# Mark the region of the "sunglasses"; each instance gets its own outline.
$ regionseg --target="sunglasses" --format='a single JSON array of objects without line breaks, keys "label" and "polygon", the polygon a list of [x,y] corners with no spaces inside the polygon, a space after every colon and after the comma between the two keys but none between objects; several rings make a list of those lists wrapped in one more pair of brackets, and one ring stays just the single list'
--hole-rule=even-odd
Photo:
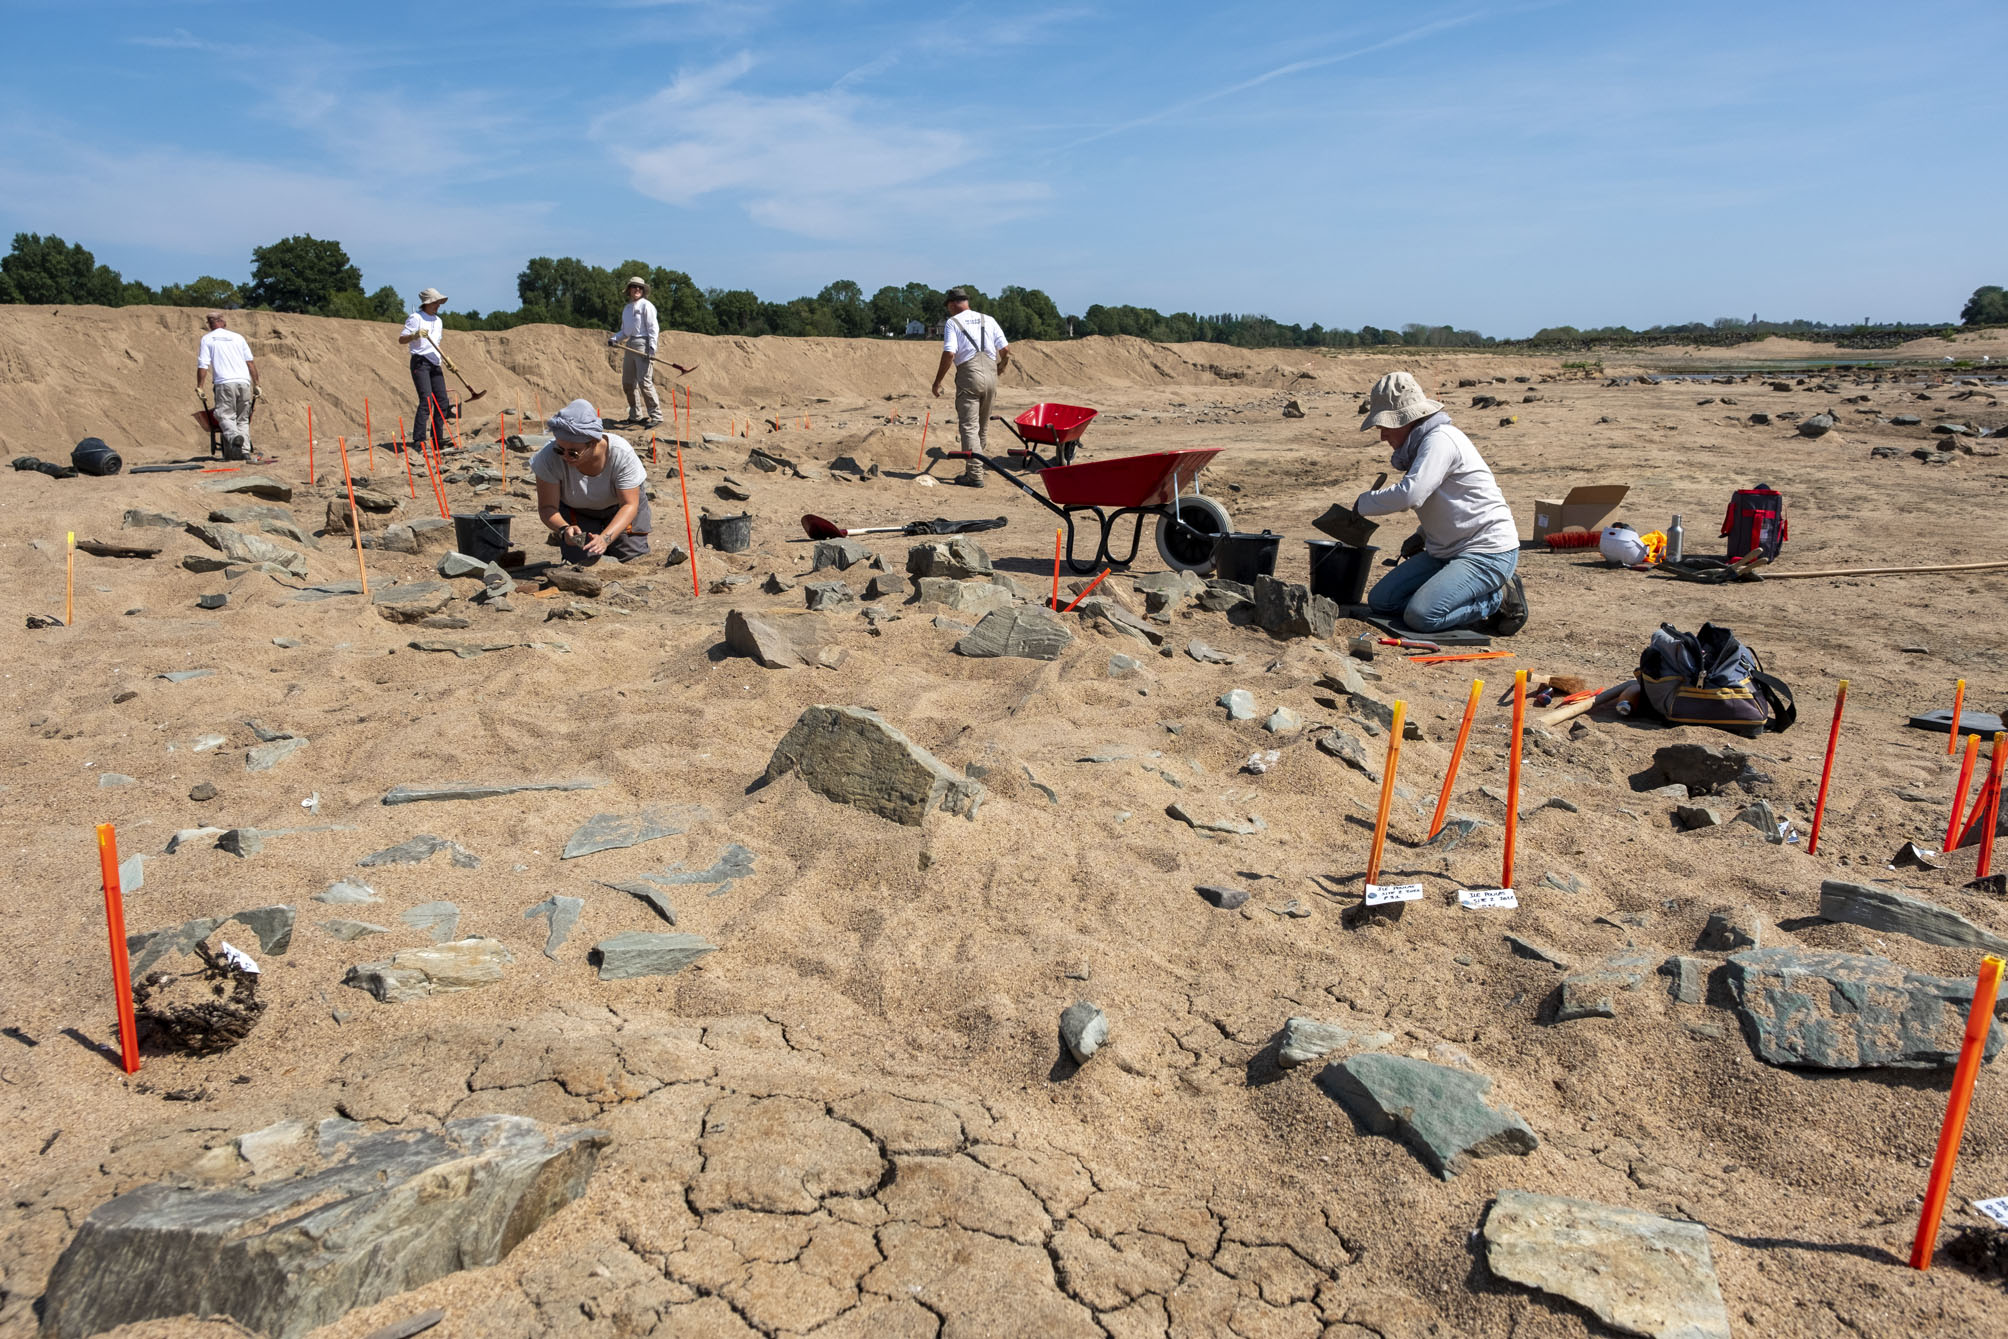
[{"label": "sunglasses", "polygon": [[587,443],[574,445],[560,445],[558,449],[561,456],[568,459],[577,459],[589,454],[598,443]]}]

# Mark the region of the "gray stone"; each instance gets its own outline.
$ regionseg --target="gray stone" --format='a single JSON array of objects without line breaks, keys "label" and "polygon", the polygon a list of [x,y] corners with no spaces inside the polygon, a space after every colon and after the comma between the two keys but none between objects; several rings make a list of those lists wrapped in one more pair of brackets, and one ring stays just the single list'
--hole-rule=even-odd
[{"label": "gray stone", "polygon": [[1120,653],[1111,654],[1107,663],[1107,672],[1109,677],[1115,679],[1125,679],[1133,677],[1142,669],[1142,663],[1134,658]]},{"label": "gray stone", "polygon": [[1104,634],[1132,637],[1156,647],[1165,643],[1165,634],[1111,597],[1096,595],[1083,600],[1075,609],[1083,621]]},{"label": "gray stone", "polygon": [[856,593],[845,583],[840,581],[833,582],[807,583],[804,588],[806,608],[812,611],[826,611],[857,603]]},{"label": "gray stone", "polygon": [[991,560],[980,544],[966,536],[960,535],[923,542],[910,547],[906,561],[906,572],[914,578],[944,578],[956,580],[974,577],[988,577],[994,570]]},{"label": "gray stone", "polygon": [[221,835],[224,830],[216,827],[202,827],[178,830],[170,839],[163,850],[163,854],[174,854],[185,846],[204,842],[213,843],[213,839]]},{"label": "gray stone", "polygon": [[581,898],[555,894],[525,911],[524,919],[532,919],[542,916],[547,918],[548,931],[543,950],[544,955],[556,961],[556,951],[564,943],[583,910],[584,902]]},{"label": "gray stone", "polygon": [[1266,824],[1258,817],[1252,816],[1246,821],[1196,815],[1181,804],[1174,803],[1165,810],[1168,816],[1178,821],[1184,822],[1197,831],[1217,833],[1228,835],[1254,835],[1266,830]]},{"label": "gray stone", "polygon": [[1682,804],[1674,808],[1674,819],[1677,826],[1684,831],[1693,831],[1721,825],[1722,819],[1719,811],[1708,807]]},{"label": "gray stone", "polygon": [[756,789],[798,770],[810,789],[830,800],[851,805],[904,825],[919,825],[935,808],[973,818],[985,794],[983,786],[957,775],[874,712],[850,706],[818,705],[806,708],[775,749]]},{"label": "gray stone", "polygon": [[1316,741],[1316,747],[1321,751],[1340,760],[1371,780],[1378,781],[1379,777],[1368,756],[1364,744],[1355,737],[1340,730],[1333,730],[1319,736]]},{"label": "gray stone", "polygon": [[[1348,704],[1352,710],[1362,721],[1371,723],[1383,732],[1393,728],[1393,709],[1391,704],[1383,701],[1367,692],[1362,691],[1349,696]],[[1404,717],[1402,736],[1406,741],[1421,741],[1424,736],[1413,714],[1409,714]]]},{"label": "gray stone", "polygon": [[1516,956],[1545,963],[1565,970],[1571,965],[1567,958],[1553,949],[1515,934],[1507,933],[1504,939],[1509,948]]},{"label": "gray stone", "polygon": [[908,594],[909,588],[906,578],[895,574],[881,573],[871,577],[863,591],[863,598],[868,601],[893,597],[903,597]]},{"label": "gray stone", "polygon": [[453,938],[460,914],[458,906],[451,901],[432,901],[417,905],[401,913],[400,920],[406,925],[428,934],[435,944],[445,943]]},{"label": "gray stone", "polygon": [[632,814],[603,813],[592,817],[572,834],[561,855],[561,859],[572,859],[608,850],[628,848],[650,841],[687,832],[693,826],[709,818],[709,811],[701,806],[651,807]]},{"label": "gray stone", "polygon": [[415,555],[420,551],[417,535],[408,524],[394,523],[373,534],[366,534],[363,538],[363,547]]},{"label": "gray stone", "polygon": [[248,857],[261,851],[269,834],[254,828],[235,828],[224,831],[216,840],[216,848],[240,857]]},{"label": "gray stone", "polygon": [[1816,438],[1824,435],[1835,426],[1835,420],[1832,415],[1822,412],[1813,415],[1799,422],[1796,429],[1799,435],[1810,438]]},{"label": "gray stone", "polygon": [[128,775],[112,772],[104,772],[99,775],[99,789],[127,788],[137,785],[136,779]]},{"label": "gray stone", "polygon": [[167,528],[180,529],[186,527],[187,521],[171,516],[139,509],[128,509],[123,513],[122,526],[126,528]]},{"label": "gray stone", "polygon": [[1466,1070],[1395,1055],[1368,1051],[1326,1068],[1319,1076],[1320,1084],[1372,1133],[1404,1140],[1434,1173],[1446,1181],[1466,1167],[1467,1161],[1508,1154],[1525,1156],[1539,1145],[1532,1131],[1511,1107],[1493,1105],[1485,1099],[1494,1082],[1489,1077]]},{"label": "gray stone", "polygon": [[271,905],[237,912],[229,919],[250,928],[259,942],[260,951],[274,955],[283,955],[289,950],[296,921],[296,909],[289,905]]},{"label": "gray stone", "polygon": [[309,740],[304,737],[294,736],[256,746],[246,752],[245,771],[250,772],[269,771],[281,761],[307,746]]},{"label": "gray stone", "polygon": [[360,581],[352,579],[306,587],[290,598],[292,602],[317,602],[332,598],[361,594],[362,589]]},{"label": "gray stone", "polygon": [[536,791],[573,791],[597,788],[607,783],[597,779],[574,779],[554,782],[505,783],[448,782],[427,786],[400,785],[385,794],[381,802],[386,805],[455,800],[478,800]]},{"label": "gray stone", "polygon": [[1144,597],[1146,615],[1165,623],[1180,607],[1206,590],[1205,582],[1197,574],[1181,569],[1149,574],[1135,579],[1132,587]]},{"label": "gray stone", "polygon": [[1780,828],[1780,821],[1768,801],[1758,800],[1742,808],[1731,821],[1747,825],[1755,829],[1771,844],[1785,845],[1785,837]]},{"label": "gray stone", "polygon": [[770,572],[760,586],[760,590],[764,593],[772,595],[779,595],[795,589],[796,582],[782,577],[779,573]]},{"label": "gray stone", "polygon": [[1762,922],[1754,908],[1746,904],[1724,904],[1710,910],[1706,924],[1695,946],[1704,951],[1730,953],[1743,949],[1760,947],[1762,942]]},{"label": "gray stone", "polygon": [[202,489],[209,492],[244,494],[259,497],[270,501],[291,502],[293,489],[289,486],[264,476],[239,474],[230,478],[199,484]]},{"label": "gray stone", "polygon": [[131,978],[140,981],[155,962],[169,955],[184,955],[192,953],[196,945],[204,941],[226,922],[223,917],[193,919],[178,925],[149,932],[129,933],[126,938]]},{"label": "gray stone", "polygon": [[1278,1066],[1285,1068],[1294,1068],[1321,1058],[1332,1052],[1352,1049],[1377,1050],[1393,1044],[1397,1038],[1386,1032],[1360,1033],[1339,1025],[1302,1017],[1287,1019],[1277,1057]]},{"label": "gray stone", "polygon": [[[1783,947],[1751,949],[1728,959],[1727,982],[1750,1046],[1759,1059],[1774,1065],[1830,1069],[1877,1068],[1951,1068],[1956,1062],[1975,986],[1973,979],[1949,979],[1913,972],[1880,957]],[[2008,1029],[1991,1028],[1984,1055],[1991,1061],[2008,1035]]]},{"label": "gray stone", "polygon": [[1616,1016],[1616,995],[1621,992],[1635,992],[1642,984],[1651,963],[1644,955],[1624,954],[1611,957],[1596,965],[1565,977],[1561,985],[1555,1020],[1561,1022],[1593,1017],[1612,1018]]},{"label": "gray stone", "polygon": [[1060,1037],[1076,1064],[1085,1064],[1107,1040],[1110,1031],[1107,1016],[1098,1006],[1086,1001],[1078,1001],[1062,1012],[1059,1023]]},{"label": "gray stone", "polygon": [[1910,414],[1897,414],[1890,417],[1890,424],[1897,426],[1920,426],[1922,421],[1918,415]]},{"label": "gray stone", "polygon": [[324,903],[337,905],[371,903],[381,900],[375,889],[366,884],[343,880],[332,883],[321,893],[314,895],[313,900]]},{"label": "gray stone", "polygon": [[960,612],[984,614],[1010,608],[1016,601],[1016,597],[1010,589],[985,580],[960,580],[922,576],[914,582],[916,602],[940,604]]},{"label": "gray stone", "polygon": [[1705,960],[1683,955],[1677,955],[1667,958],[1659,970],[1669,978],[1669,993],[1676,1002],[1686,1004],[1702,1004],[1705,999],[1705,979],[1710,966]]},{"label": "gray stone", "polygon": [[421,581],[376,589],[371,593],[372,604],[380,615],[393,622],[414,623],[438,613],[452,597],[452,591],[444,582]]},{"label": "gray stone", "polygon": [[1229,721],[1239,721],[1252,720],[1257,713],[1257,706],[1253,695],[1244,689],[1233,689],[1223,694],[1216,700],[1217,704],[1225,708]]},{"label": "gray stone", "polygon": [[1259,575],[1254,584],[1254,623],[1277,638],[1312,637],[1326,639],[1331,636],[1338,612],[1336,604],[1324,597],[1312,595],[1307,586],[1283,582],[1267,575]]},{"label": "gray stone", "polygon": [[1210,904],[1223,910],[1237,910],[1249,901],[1249,894],[1243,889],[1214,885],[1203,885],[1196,885],[1196,891]]},{"label": "gray stone", "polygon": [[307,574],[307,561],[304,555],[261,537],[230,526],[202,523],[190,523],[186,528],[187,532],[222,553],[231,561],[243,563],[270,563],[293,575],[304,578]]},{"label": "gray stone", "polygon": [[587,598],[599,598],[604,592],[607,584],[598,576],[569,567],[556,567],[544,573],[544,579],[550,586],[569,594]]},{"label": "gray stone", "polygon": [[1892,890],[1836,880],[1824,880],[1820,887],[1819,915],[1827,920],[1851,923],[1879,931],[1904,934],[1927,943],[1949,947],[1971,949],[1994,955],[2008,955],[2008,939],[1976,924],[1951,909]]},{"label": "gray stone", "polygon": [[783,631],[763,618],[732,609],[728,614],[725,624],[725,644],[734,654],[754,659],[761,666],[771,669],[788,669],[807,664],[806,658]]},{"label": "gray stone", "polygon": [[1508,1189],[1500,1191],[1484,1223],[1487,1267],[1499,1277],[1571,1300],[1617,1332],[1657,1339],[1732,1339],[1729,1319],[1715,1271],[1706,1229],[1698,1223],[1671,1220],[1633,1209]]},{"label": "gray stone", "polygon": [[491,984],[501,978],[503,967],[514,960],[507,947],[491,939],[471,938],[401,951],[386,961],[351,966],[341,984],[364,990],[383,1003],[394,1004],[419,999],[437,993],[452,993]]},{"label": "gray stone", "polygon": [[1208,664],[1229,665],[1238,663],[1239,657],[1219,651],[1202,641],[1195,639],[1188,641],[1185,651],[1187,655],[1196,662]]},{"label": "gray stone", "polygon": [[811,571],[822,571],[826,569],[847,570],[854,565],[868,562],[874,554],[864,544],[854,539],[841,538],[817,541],[812,548]]},{"label": "gray stone", "polygon": [[674,974],[718,948],[700,936],[686,933],[666,934],[632,931],[616,935],[597,944],[592,951],[601,980],[631,979],[636,977]]},{"label": "gray stone", "polygon": [[416,865],[441,852],[447,852],[453,865],[460,868],[471,869],[479,867],[479,859],[458,843],[430,834],[420,834],[401,843],[367,855],[356,862],[359,867],[370,867],[392,865]]},{"label": "gray stone", "polygon": [[997,610],[985,615],[971,631],[955,643],[956,654],[974,658],[1014,657],[1048,661],[1055,660],[1074,639],[1074,633],[1052,613],[1040,608],[1022,606]]},{"label": "gray stone", "polygon": [[203,669],[165,672],[155,676],[173,683],[181,683],[213,675],[217,672],[213,669]]},{"label": "gray stone", "polygon": [[495,1265],[552,1215],[582,1193],[608,1136],[585,1127],[553,1131],[525,1117],[497,1115],[450,1121],[439,1131],[396,1129],[354,1139],[345,1158],[332,1166],[251,1188],[206,1189],[148,1183],[101,1204],[85,1219],[49,1275],[40,1330],[56,1339],[81,1339],[125,1324],[178,1316],[228,1316],[252,1332],[290,1339],[335,1322],[355,1307],[373,1304],[457,1270]]},{"label": "gray stone", "polygon": [[1301,714],[1287,707],[1278,706],[1264,722],[1263,729],[1268,732],[1278,734],[1288,734],[1297,732],[1303,728],[1304,722]]},{"label": "gray stone", "polygon": [[477,559],[457,551],[450,551],[441,556],[436,567],[437,574],[444,579],[471,578],[478,578],[482,576],[488,565],[487,561]]},{"label": "gray stone", "polygon": [[1717,794],[1742,779],[1749,770],[1748,755],[1726,746],[1691,743],[1679,743],[1660,747],[1654,752],[1654,765],[1662,784],[1685,784],[1690,797]]},{"label": "gray stone", "polygon": [[339,919],[321,922],[321,927],[340,941],[351,942],[361,937],[372,934],[389,933],[387,927],[354,920]]}]

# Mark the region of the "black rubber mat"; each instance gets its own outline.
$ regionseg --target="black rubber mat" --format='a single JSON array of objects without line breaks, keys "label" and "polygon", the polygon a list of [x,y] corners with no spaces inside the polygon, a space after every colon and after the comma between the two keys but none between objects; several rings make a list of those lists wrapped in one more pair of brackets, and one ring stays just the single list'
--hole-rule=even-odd
[{"label": "black rubber mat", "polygon": [[1451,648],[1484,648],[1492,646],[1491,635],[1469,629],[1424,633],[1411,630],[1398,617],[1386,618],[1372,613],[1366,605],[1341,606],[1341,616],[1367,623],[1393,637],[1436,642],[1447,650]]}]

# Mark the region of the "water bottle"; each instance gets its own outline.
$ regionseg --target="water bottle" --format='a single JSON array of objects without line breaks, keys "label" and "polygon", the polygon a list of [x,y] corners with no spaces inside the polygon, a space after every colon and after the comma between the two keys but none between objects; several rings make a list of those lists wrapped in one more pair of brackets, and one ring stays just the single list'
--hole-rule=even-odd
[{"label": "water bottle", "polygon": [[1667,533],[1666,562],[1679,562],[1683,556],[1683,537],[1684,533],[1680,514],[1675,514]]}]

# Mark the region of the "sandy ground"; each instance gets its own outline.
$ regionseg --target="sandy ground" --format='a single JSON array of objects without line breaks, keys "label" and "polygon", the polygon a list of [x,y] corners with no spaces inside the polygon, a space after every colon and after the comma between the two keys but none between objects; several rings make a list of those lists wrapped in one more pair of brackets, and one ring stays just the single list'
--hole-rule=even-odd
[{"label": "sandy ground", "polygon": [[[799,611],[803,593],[759,594],[757,579],[806,570],[805,511],[861,526],[936,515],[1010,517],[985,547],[1030,587],[1050,581],[1049,517],[1010,488],[921,487],[912,476],[924,413],[935,445],[952,402],[922,398],[935,353],[925,345],[688,339],[696,430],[809,418],[756,439],[819,468],[848,451],[886,470],[862,484],[749,471],[743,442],[686,449],[693,508],[729,473],[753,489],[754,549],[699,555],[700,580],[755,579],[694,599],[688,566],[633,565],[588,621],[553,620],[527,583],[504,612],[454,601],[463,631],[396,626],[354,597],[299,604],[281,580],[184,571],[196,539],[120,526],[127,507],[201,520],[229,475],[6,476],[0,619],[62,612],[65,534],[167,543],[151,562],[77,556],[76,626],[15,633],[6,652],[0,836],[14,851],[16,968],[0,987],[0,1166],[13,1192],[0,1219],[0,1334],[28,1334],[53,1259],[95,1204],[147,1180],[242,1178],[232,1139],[289,1117],[408,1124],[495,1110],[597,1124],[616,1135],[586,1193],[504,1260],[357,1311],[319,1334],[356,1335],[432,1305],[449,1313],[435,1334],[909,1334],[1574,1335],[1601,1332],[1576,1307],[1493,1278],[1472,1235],[1502,1187],[1581,1196],[1705,1223],[1738,1335],[1984,1333],[1999,1322],[2001,1287],[1946,1265],[1921,1275],[1902,1267],[1943,1104],[1944,1076],[1794,1073],[1757,1062],[1726,1010],[1673,1003],[1654,977],[1608,1020],[1551,1021],[1557,969],[1510,953],[1508,931],[1588,965],[1613,952],[1690,953],[1710,907],[1752,904],[1770,941],[1885,955],[1912,969],[1969,976],[1977,956],[1813,918],[1822,877],[1879,878],[2008,929],[2008,907],[1970,891],[1971,850],[1936,874],[1884,869],[1902,841],[1939,844],[1953,779],[1942,737],[1904,728],[1967,678],[1970,707],[2008,707],[1999,647],[2008,573],[1689,586],[1607,568],[1581,554],[1525,557],[1532,622],[1495,664],[1452,809],[1489,822],[1455,851],[1418,850],[1470,679],[1469,667],[1375,663],[1426,734],[1403,750],[1388,866],[1430,890],[1396,923],[1353,917],[1377,787],[1309,743],[1226,721],[1214,698],[1238,686],[1319,726],[1349,719],[1317,681],[1335,652],[1187,610],[1170,629],[1240,657],[1231,667],[1156,656],[1086,630],[1056,663],[962,659],[922,604],[874,630],[853,610],[801,618],[841,665],[770,672],[722,650],[727,610]],[[1279,575],[1304,580],[1309,519],[1386,467],[1354,410],[1375,375],[1405,365],[1444,398],[1496,469],[1526,531],[1533,500],[1591,480],[1631,484],[1623,515],[1644,530],[1682,513],[1692,551],[1706,552],[1731,489],[1768,481],[1791,508],[1783,570],[1999,558],[2002,457],[1869,459],[1874,445],[1919,446],[1940,418],[1999,427],[2008,409],[1928,370],[1792,384],[1606,383],[1543,358],[1446,354],[1405,359],[1100,341],[1022,349],[999,411],[1051,398],[1098,406],[1091,457],[1192,445],[1224,448],[1204,482],[1242,528],[1286,535]],[[1729,623],[1798,694],[1802,725],[1756,742],[1778,807],[1806,829],[1837,680],[1853,685],[1820,855],[1765,844],[1744,826],[1677,834],[1664,801],[1627,784],[1664,742],[1731,738],[1606,719],[1529,744],[1513,912],[1460,911],[1453,890],[1497,882],[1507,711],[1496,703],[1513,669],[1626,678],[1656,624]],[[267,1015],[245,1044],[214,1060],[153,1056],[131,1081],[99,1049],[113,1036],[91,824],[115,821],[124,853],[158,853],[177,828],[325,824],[243,859],[203,846],[151,857],[126,913],[134,931],[281,901],[301,908],[291,952],[266,959]],[[0,442],[54,459],[91,432],[142,464],[200,452],[186,417],[196,312],[0,309]],[[1360,1134],[1307,1068],[1276,1069],[1274,1037],[1297,1014],[1396,1033],[1396,1050],[1478,1067],[1542,1142],[1440,1182],[1397,1142]],[[307,529],[341,491],[334,437],[361,441],[364,396],[381,444],[409,392],[385,327],[254,315],[245,326],[266,372],[260,438]],[[812,703],[873,706],[953,768],[988,768],[981,816],[906,828],[819,799],[795,778],[749,793],[784,730]],[[755,872],[722,897],[684,890],[677,923],[722,949],[677,977],[599,982],[585,952],[611,933],[668,928],[610,882],[674,861],[707,865],[729,841],[754,850]],[[426,942],[397,913],[439,898],[515,955],[498,985],[391,1007],[339,984],[346,966]],[[619,378],[592,334],[538,327],[449,344],[491,405],[535,411],[582,393],[615,408]],[[1982,1074],[1947,1225],[1979,1222],[1963,1200],[2008,1192],[2008,1103],[1995,1070]],[[567,862],[557,852],[586,817],[688,803],[710,814],[686,835]],[[397,783],[601,778],[596,790],[396,808],[379,801]],[[1077,998],[1109,1012],[1111,1045],[1077,1073],[1058,1057],[1056,1015]],[[356,870],[358,857],[425,831],[462,843],[482,864]],[[526,908],[557,892],[585,898],[585,914],[554,962]],[[1170,802],[1263,819],[1259,835],[1209,838],[1165,816]],[[271,772],[246,773],[251,719],[312,740]],[[370,552],[372,587],[431,578],[432,558]],[[335,534],[306,552],[314,582],[354,577],[354,552]],[[682,536],[675,481],[655,466],[657,553]],[[465,660],[411,649],[416,638],[542,643]],[[1825,409],[1840,425],[1818,441],[1746,416]],[[336,908],[309,899],[340,877],[366,877],[383,902]],[[481,500],[528,513],[523,456]],[[1240,913],[1207,906],[1195,884],[1237,882],[1255,895]],[[470,411],[466,457],[495,464],[494,420]],[[132,1335],[225,1335],[235,1328],[186,1320],[132,1327]],[[393,928],[350,945],[319,926],[349,915]],[[314,404],[318,481],[304,467],[306,403]],[[1139,678],[1108,677],[1114,652],[1145,660]],[[380,451],[375,477],[403,492],[402,466]],[[1237,769],[1267,747],[1282,758],[1259,777]],[[908,541],[873,543],[897,573]]]}]

